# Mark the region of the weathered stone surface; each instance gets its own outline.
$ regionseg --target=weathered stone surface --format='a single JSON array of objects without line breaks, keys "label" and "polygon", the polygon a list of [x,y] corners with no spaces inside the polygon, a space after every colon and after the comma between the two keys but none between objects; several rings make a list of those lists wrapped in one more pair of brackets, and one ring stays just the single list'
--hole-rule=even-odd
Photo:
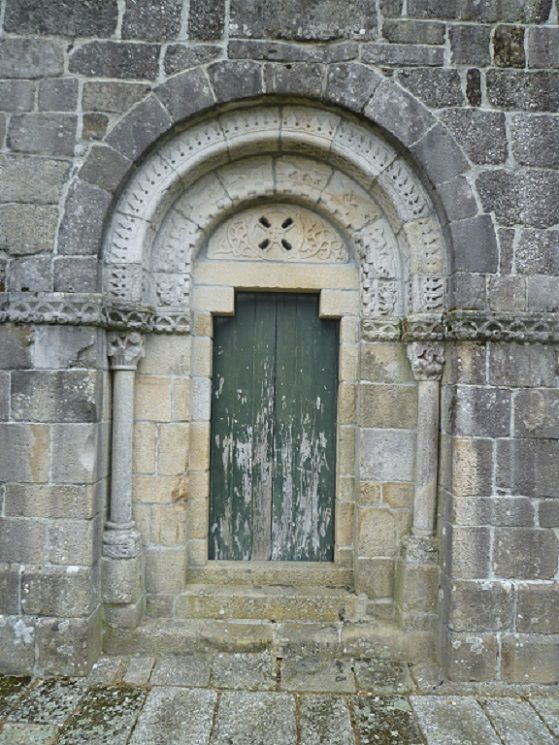
[{"label": "weathered stone surface", "polygon": [[34,0],[21,0],[8,5],[4,19],[4,27],[6,31],[22,34],[34,34],[80,36],[110,36],[116,28],[117,18],[117,0],[100,0],[94,4],[85,4],[81,7],[77,6],[72,0],[50,0],[50,2],[37,4]]},{"label": "weathered stone surface", "polygon": [[493,385],[497,385],[517,387],[555,387],[558,373],[556,367],[554,355],[552,350],[543,345],[534,345],[502,344],[492,344],[489,349],[488,382]]},{"label": "weathered stone surface", "polygon": [[464,100],[459,74],[456,70],[445,70],[441,69],[429,70],[417,69],[419,70],[406,70],[398,73],[398,78],[405,87],[431,107],[441,107],[459,105],[463,104]]},{"label": "weathered stone surface", "polygon": [[481,215],[474,217],[452,222],[450,228],[454,250],[451,256],[451,260],[454,270],[458,271],[482,273],[496,272],[498,264],[498,250],[493,222],[489,215]]},{"label": "weathered stone surface", "polygon": [[410,429],[416,426],[417,416],[417,395],[415,386],[391,386],[390,385],[367,385],[362,387],[360,402],[361,409],[360,424],[365,427],[381,427]]},{"label": "weathered stone surface", "polygon": [[37,257],[36,256],[17,259],[11,262],[8,278],[8,290],[18,292],[22,291],[26,292],[28,291],[47,292],[53,289],[52,272],[52,261],[50,257]]},{"label": "weathered stone surface", "polygon": [[77,80],[72,78],[65,78],[61,79],[47,79],[43,80],[39,83],[38,94],[38,104],[39,110],[46,111],[75,111],[78,101],[78,92],[79,84]]},{"label": "weathered stone surface", "polygon": [[501,630],[509,627],[512,620],[512,613],[513,595],[512,588],[507,584],[488,581],[457,581],[452,583],[452,589],[449,595],[449,626],[454,631],[482,631]]},{"label": "weathered stone surface", "polygon": [[34,367],[49,369],[82,368],[99,368],[106,367],[105,361],[104,340],[101,332],[94,328],[65,326],[45,326],[34,328],[34,342],[33,357]]},{"label": "weathered stone surface", "polygon": [[370,43],[362,46],[361,58],[363,62],[373,64],[395,66],[437,67],[443,64],[444,52],[442,48],[423,45],[398,44]]},{"label": "weathered stone surface", "polygon": [[[19,615],[9,616],[4,614],[0,619],[0,634],[2,641],[0,648],[0,666],[4,675],[24,675],[34,668],[35,652],[36,634],[35,619],[23,617]],[[19,682],[9,679],[4,686],[0,681],[0,712],[2,716],[16,704],[19,691],[29,682],[29,678],[21,678]]]},{"label": "weathered stone surface", "polygon": [[281,689],[292,691],[351,693],[355,691],[355,682],[349,661],[340,659],[336,660],[327,659],[317,656],[315,657],[291,657],[283,661],[281,673]]},{"label": "weathered stone surface", "polygon": [[536,713],[530,706],[528,702],[505,698],[498,700],[484,701],[484,708],[498,734],[507,744],[514,745],[554,745],[556,740]]},{"label": "weathered stone surface", "polygon": [[472,697],[455,697],[451,699],[446,697],[437,697],[437,699],[428,700],[417,697],[411,697],[412,704],[423,730],[428,733],[428,739],[429,745],[460,745],[468,741],[472,745],[500,745],[500,741],[479,704]]},{"label": "weathered stone surface", "polygon": [[222,652],[216,655],[212,662],[211,681],[212,686],[219,688],[269,690],[275,688],[276,678],[276,673],[272,656],[268,650],[262,653],[230,653]]},{"label": "weathered stone surface", "polygon": [[6,488],[5,501],[5,513],[7,517],[29,517],[90,519],[98,510],[98,500],[94,489],[78,485],[55,486],[39,484],[8,484]]},{"label": "weathered stone surface", "polygon": [[99,276],[99,268],[96,258],[90,257],[77,256],[57,259],[54,260],[54,290],[57,292],[80,293],[93,293],[98,290]]},{"label": "weathered stone surface", "polygon": [[439,45],[444,43],[445,33],[445,24],[435,21],[386,20],[383,24],[382,31],[383,36],[389,41],[395,43]]},{"label": "weathered stone surface", "polygon": [[559,275],[559,231],[553,230],[548,231],[532,229],[520,230],[517,242],[515,246],[515,261],[517,271],[522,274],[538,274]]},{"label": "weathered stone surface", "polygon": [[407,666],[396,661],[380,659],[369,659],[367,660],[355,660],[354,666],[357,688],[360,691],[370,692],[383,695],[396,693],[401,694],[410,692],[414,686]]},{"label": "weathered stone surface", "polygon": [[69,164],[62,160],[47,159],[29,155],[0,155],[0,179],[2,183],[2,202],[24,202],[32,204],[58,204],[63,186],[69,172]]},{"label": "weathered stone surface", "polygon": [[122,155],[130,160],[134,160],[162,134],[170,128],[171,120],[167,112],[155,96],[151,95],[130,111],[112,130],[106,139],[107,144],[119,151]]},{"label": "weathered stone surface", "polygon": [[0,464],[4,479],[8,481],[47,481],[49,436],[48,426],[38,424],[0,423]]},{"label": "weathered stone surface", "polygon": [[391,81],[383,81],[378,87],[369,104],[365,109],[365,114],[392,133],[406,145],[410,145],[420,139],[435,122],[434,118],[427,108],[406,91],[394,86]]},{"label": "weathered stone surface", "polygon": [[493,58],[495,65],[502,67],[515,67],[522,68],[525,64],[524,39],[524,27],[500,25],[496,27],[493,37],[492,43],[493,47]]},{"label": "weathered stone surface", "polygon": [[20,584],[20,568],[16,566],[12,566],[8,564],[3,564],[0,568],[0,614],[10,615],[19,613],[20,607],[19,598]]},{"label": "weathered stone surface", "polygon": [[47,252],[51,253],[53,250],[54,238],[59,217],[57,208],[49,206],[25,204],[10,204],[0,206],[0,248],[6,251],[13,256]]},{"label": "weathered stone surface", "polygon": [[466,97],[470,106],[480,106],[482,101],[481,84],[481,74],[479,69],[472,68],[466,71]]},{"label": "weathered stone surface", "polygon": [[538,437],[559,439],[559,390],[527,390],[519,391],[515,397],[514,401],[515,415],[514,419],[516,435],[522,437]]},{"label": "weathered stone surface", "polygon": [[559,33],[557,27],[535,27],[528,30],[528,66],[531,68],[559,68],[559,61],[557,53],[557,47],[559,43]]},{"label": "weathered stone surface", "polygon": [[236,61],[228,63],[220,62],[214,63],[208,67],[208,75],[217,101],[220,102],[260,95],[264,92],[262,76],[262,66],[254,62],[248,61]]},{"label": "weathered stone surface", "polygon": [[27,567],[22,574],[22,610],[29,615],[75,617],[89,616],[96,606],[97,602],[96,591],[90,569],[71,567]]},{"label": "weathered stone surface", "polygon": [[449,35],[451,50],[451,59],[454,64],[463,65],[475,65],[484,66],[489,64],[490,60],[490,35],[491,29],[488,27],[472,25],[458,25],[449,27]]},{"label": "weathered stone surface", "polygon": [[128,742],[132,745],[156,745],[163,742],[173,745],[202,745],[209,742],[217,697],[215,691],[191,690],[184,690],[173,688],[159,688],[150,692],[134,730],[132,737]]},{"label": "weathered stone surface", "polygon": [[[79,179],[108,192],[115,192],[131,168],[131,162],[115,150],[103,144],[99,144],[92,147],[79,172]],[[83,247],[83,241],[69,240],[73,253],[79,247]],[[97,196],[97,201],[102,211],[106,209],[104,198],[96,192],[93,193]],[[84,231],[80,236],[87,244],[89,236]],[[80,209],[78,202],[76,209]]]},{"label": "weathered stone surface", "polygon": [[0,733],[0,745],[27,745],[30,741],[37,745],[51,745],[56,741],[56,737],[58,733],[58,728],[51,725],[10,722],[4,724]]},{"label": "weathered stone surface", "polygon": [[33,82],[25,80],[8,80],[6,81],[0,81],[0,110],[15,113],[30,111],[33,109],[35,88]]},{"label": "weathered stone surface", "polygon": [[78,711],[70,718],[59,739],[60,745],[85,745],[92,742],[92,738],[100,745],[125,745],[129,740],[130,734],[146,698],[146,693],[142,690],[123,687],[111,687],[97,689],[93,688],[87,692]]},{"label": "weathered stone surface", "polygon": [[559,122],[556,116],[544,115],[517,114],[511,117],[512,153],[519,164],[524,165],[548,168],[559,167]]},{"label": "weathered stone surface", "polygon": [[507,138],[505,126],[505,116],[501,113],[470,109],[451,108],[442,111],[440,115],[444,123],[449,129],[472,162],[482,164],[496,164],[504,162],[507,156]]},{"label": "weathered stone surface", "polygon": [[520,584],[517,591],[516,622],[516,631],[523,633],[552,634],[559,634],[559,617],[556,611],[557,604],[559,600],[559,588],[556,583],[552,582],[548,584],[536,584],[528,583]]},{"label": "weathered stone surface", "polygon": [[552,499],[541,501],[539,507],[539,518],[541,527],[548,527],[559,528],[559,501]]},{"label": "weathered stone surface", "polygon": [[362,111],[379,85],[382,79],[375,71],[365,66],[354,63],[346,63],[329,67],[326,88],[328,99],[355,111]]},{"label": "weathered stone surface", "polygon": [[84,688],[75,681],[64,679],[59,681],[55,680],[41,681],[34,685],[28,694],[16,709],[7,717],[11,721],[42,724],[50,724],[56,726],[62,725],[82,699],[85,693]]},{"label": "weathered stone surface", "polygon": [[81,371],[64,371],[54,372],[32,371],[21,371],[12,373],[12,396],[11,401],[12,415],[15,420],[30,421],[59,422],[97,421],[100,412],[101,396],[101,381],[96,373]]},{"label": "weathered stone surface", "polygon": [[459,436],[502,437],[509,435],[510,425],[510,414],[511,398],[508,390],[495,388],[486,388],[468,385],[469,386],[456,386],[453,397],[449,403],[450,407],[448,413],[450,430]]},{"label": "weathered stone surface", "polygon": [[508,682],[523,683],[531,682],[542,683],[559,683],[559,645],[557,636],[542,636],[534,635],[512,634],[502,636],[502,679]]},{"label": "weathered stone surface", "polygon": [[[245,745],[249,741],[255,745],[268,745],[272,742],[282,745],[296,745],[295,700],[290,694],[268,692],[223,692],[214,728],[212,740],[215,745]],[[259,722],[259,726],[255,729],[255,722]]]},{"label": "weathered stone surface", "polygon": [[161,0],[156,3],[146,3],[139,0],[128,0],[122,22],[122,39],[141,39],[151,41],[159,41],[173,39],[179,35],[181,23],[182,0]]},{"label": "weathered stone surface", "polygon": [[150,656],[136,656],[129,659],[126,667],[126,671],[123,677],[123,681],[130,685],[146,685],[149,679],[155,662],[155,658]]},{"label": "weathered stone surface", "polygon": [[214,101],[207,77],[202,69],[195,69],[176,76],[157,88],[156,94],[177,122],[212,105]]},{"label": "weathered stone surface", "polygon": [[387,742],[393,741],[409,745],[421,745],[424,741],[422,734],[411,706],[406,699],[393,697],[361,696],[351,698],[355,721],[355,728],[362,743]]},{"label": "weathered stone surface", "polygon": [[[32,38],[2,38],[0,42],[0,78],[39,78],[63,74],[64,62],[64,43],[57,41]],[[19,4],[10,4],[13,8],[17,9]],[[42,8],[49,8],[45,4]]]},{"label": "weathered stone surface", "polygon": [[[193,46],[181,44],[171,44],[166,47],[164,62],[164,68],[167,75],[171,75],[193,67],[211,62],[222,56],[223,51],[221,46],[210,44],[200,44]],[[205,8],[207,3],[203,3]]]},{"label": "weathered stone surface", "polygon": [[364,39],[371,38],[375,30],[376,18],[375,5],[369,0],[359,0],[349,6],[334,5],[330,0],[322,0],[312,3],[307,0],[298,0],[295,4],[282,0],[271,7],[261,1],[255,2],[244,0],[233,0],[231,7],[231,18],[229,28],[230,36],[298,40],[325,40],[341,38],[355,38]]},{"label": "weathered stone surface", "polygon": [[91,41],[75,48],[70,55],[69,68],[71,72],[78,73],[90,77],[134,78],[154,80],[157,76],[158,68],[159,45],[151,44],[118,43],[111,41]]},{"label": "weathered stone surface", "polygon": [[109,126],[109,119],[107,115],[98,113],[83,114],[81,136],[83,140],[102,140]]},{"label": "weathered stone surface", "polygon": [[300,736],[305,745],[354,745],[355,741],[351,725],[350,714],[345,700],[322,696],[303,696],[301,700],[300,725]]},{"label": "weathered stone surface", "polygon": [[380,342],[382,343],[366,343],[362,345],[361,356],[361,379],[367,382],[390,383],[410,383],[413,379],[409,362],[407,358],[404,345],[397,343]]},{"label": "weathered stone surface", "polygon": [[376,430],[370,429],[361,431],[361,475],[363,479],[382,481],[411,481],[413,477],[413,466],[415,437],[414,433],[406,430],[395,431],[389,430]]},{"label": "weathered stone surface", "polygon": [[526,286],[527,282],[524,277],[506,275],[508,276],[490,277],[488,283],[487,292],[490,308],[497,311],[526,311]]},{"label": "weathered stone surface", "polygon": [[345,41],[321,43],[317,43],[310,46],[302,42],[293,42],[295,43],[241,39],[237,39],[229,42],[227,49],[229,59],[248,59],[290,62],[295,61],[320,62],[339,62],[358,59],[359,49],[357,42],[351,41]]},{"label": "weathered stone surface", "polygon": [[150,91],[150,86],[145,84],[120,81],[86,81],[83,86],[82,105],[84,111],[98,111],[110,113],[123,113],[148,95]]},{"label": "weathered stone surface", "polygon": [[189,7],[188,24],[188,38],[192,40],[201,41],[209,41],[218,40],[223,38],[225,17],[225,0],[191,0]]},{"label": "weathered stone surface", "polygon": [[477,178],[476,183],[485,211],[494,211],[499,222],[504,225],[515,225],[520,221],[528,226],[539,227],[553,227],[559,220],[559,207],[552,196],[559,190],[559,173],[552,171],[533,171],[515,172],[505,169],[484,172]]},{"label": "weathered stone surface", "polygon": [[559,736],[559,701],[554,697],[547,698],[541,697],[532,697],[529,701],[554,735]]},{"label": "weathered stone surface", "polygon": [[455,578],[470,579],[484,579],[489,576],[491,547],[491,531],[485,527],[468,527],[450,526],[449,531],[449,542],[448,558],[443,559],[443,566],[448,567],[448,573]]},{"label": "weathered stone surface", "polygon": [[551,580],[556,574],[558,566],[559,550],[559,541],[552,530],[547,529],[513,528],[500,528],[495,531],[494,566],[496,576],[508,578]]},{"label": "weathered stone surface", "polygon": [[161,658],[157,663],[151,677],[150,681],[152,685],[163,686],[186,686],[191,687],[208,686],[210,679],[210,660],[208,656],[200,655],[175,655]]},{"label": "weathered stone surface", "polygon": [[[559,466],[557,459],[559,444],[556,440],[544,439],[537,439],[521,440],[516,440],[499,442],[497,448],[497,486],[514,490],[517,493],[532,496],[544,497],[556,494],[556,486],[559,473]],[[546,541],[553,540],[547,537]]]},{"label": "weathered stone surface", "polygon": [[411,147],[411,151],[422,164],[432,183],[436,185],[449,181],[468,170],[468,164],[462,152],[447,130],[440,125],[436,125]]},{"label": "weathered stone surface", "polygon": [[264,69],[264,79],[267,92],[283,95],[300,95],[312,98],[321,98],[324,84],[322,64],[294,63],[290,64],[268,63]]},{"label": "weathered stone surface", "polygon": [[[53,461],[51,477],[53,483],[82,483],[87,484],[94,483],[97,479],[99,452],[97,446],[100,429],[94,424],[73,424],[51,424],[53,445],[60,455]],[[29,425],[37,427],[42,425]]]},{"label": "weathered stone surface", "polygon": [[511,109],[529,111],[555,112],[559,105],[559,97],[558,74],[550,71],[524,72],[513,70],[507,70],[489,69],[486,74],[487,96],[491,105],[506,110]]}]

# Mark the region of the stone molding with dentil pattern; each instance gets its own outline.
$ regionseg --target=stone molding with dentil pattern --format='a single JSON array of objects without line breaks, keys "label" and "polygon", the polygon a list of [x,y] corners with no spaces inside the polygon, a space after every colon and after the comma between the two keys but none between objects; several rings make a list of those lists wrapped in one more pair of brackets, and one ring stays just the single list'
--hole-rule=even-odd
[{"label": "stone molding with dentil pattern", "polygon": [[[504,314],[461,311],[451,311],[440,314],[391,318],[366,319],[362,321],[362,339],[366,341],[461,341],[559,344],[559,318],[557,313],[526,313]],[[104,305],[103,297],[99,294],[29,293],[1,293],[0,298],[0,324],[9,323],[35,325],[70,325],[102,327],[110,331],[183,334],[191,333],[190,319],[186,314],[168,315],[158,315],[152,311],[118,309]]]}]

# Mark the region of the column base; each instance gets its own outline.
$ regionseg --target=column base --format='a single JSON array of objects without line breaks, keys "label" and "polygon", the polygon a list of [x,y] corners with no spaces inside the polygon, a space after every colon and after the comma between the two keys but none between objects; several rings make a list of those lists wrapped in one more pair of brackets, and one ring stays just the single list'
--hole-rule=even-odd
[{"label": "column base", "polygon": [[438,551],[436,539],[431,536],[426,537],[411,535],[403,544],[400,555],[396,563],[395,590],[395,600],[398,622],[403,629],[410,630],[434,630],[437,618],[439,578]]},{"label": "column base", "polygon": [[102,597],[104,604],[104,618],[106,623],[113,628],[135,628],[142,620],[145,602],[144,581],[144,558],[140,535],[134,528],[120,529],[109,528],[105,532],[103,539],[103,555],[101,560],[102,582]]}]

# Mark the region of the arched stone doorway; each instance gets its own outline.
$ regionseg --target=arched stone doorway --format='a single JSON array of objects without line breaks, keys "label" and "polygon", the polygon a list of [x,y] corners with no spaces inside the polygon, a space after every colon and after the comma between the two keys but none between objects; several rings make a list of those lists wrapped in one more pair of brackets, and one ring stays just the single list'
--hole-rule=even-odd
[{"label": "arched stone doorway", "polygon": [[[212,588],[255,584],[350,588],[352,613],[399,619],[407,628],[433,628],[438,573],[434,534],[438,460],[438,399],[443,356],[437,329],[445,306],[447,269],[442,228],[431,198],[411,165],[377,130],[340,111],[290,103],[233,108],[194,124],[157,147],[131,178],[114,209],[104,248],[104,293],[113,319],[150,327],[143,351],[137,334],[113,334],[115,381],[111,515],[104,538],[106,620],[114,627],[137,625],[146,607],[149,615],[180,618],[203,615],[212,605]],[[340,320],[335,432],[335,483],[332,556],[325,562],[220,561],[209,550],[211,499],[210,495],[213,337],[216,317],[234,315],[236,293],[316,293],[320,318]],[[134,377],[130,370],[145,352],[136,377],[135,424],[131,405]],[[135,361],[123,361],[129,349]]]}]

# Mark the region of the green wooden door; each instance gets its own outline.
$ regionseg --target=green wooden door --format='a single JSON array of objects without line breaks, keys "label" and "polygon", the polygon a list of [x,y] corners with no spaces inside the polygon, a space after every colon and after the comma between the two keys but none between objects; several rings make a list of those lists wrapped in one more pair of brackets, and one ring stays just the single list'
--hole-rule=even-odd
[{"label": "green wooden door", "polygon": [[335,445],[338,354],[338,322],[318,318],[318,295],[238,293],[235,317],[215,319],[212,409],[209,558],[227,560],[288,560],[331,561],[333,557],[335,474]]}]

